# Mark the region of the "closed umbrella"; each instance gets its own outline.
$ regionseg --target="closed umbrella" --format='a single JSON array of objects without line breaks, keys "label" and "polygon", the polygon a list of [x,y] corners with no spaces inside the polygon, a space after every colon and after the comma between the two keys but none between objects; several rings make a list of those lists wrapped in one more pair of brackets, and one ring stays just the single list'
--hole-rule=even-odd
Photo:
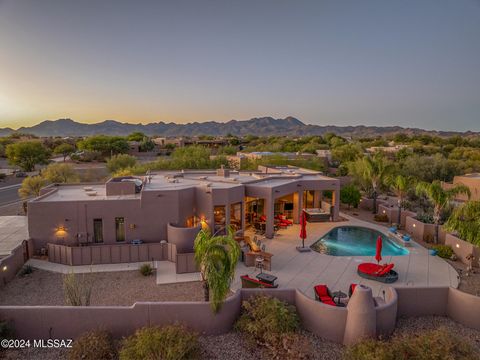
[{"label": "closed umbrella", "polygon": [[376,246],[376,253],[375,258],[377,261],[378,264],[382,259],[381,253],[382,251],[382,237],[380,236],[378,236]]},{"label": "closed umbrella", "polygon": [[306,215],[304,210],[302,210],[300,222],[301,226],[300,235],[301,240],[302,238],[302,247],[304,247],[304,241],[307,236],[306,229]]}]

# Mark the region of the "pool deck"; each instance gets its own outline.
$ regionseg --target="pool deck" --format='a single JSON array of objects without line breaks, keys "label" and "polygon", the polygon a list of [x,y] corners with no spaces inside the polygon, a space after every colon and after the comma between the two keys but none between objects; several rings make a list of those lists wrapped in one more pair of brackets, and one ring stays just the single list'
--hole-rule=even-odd
[{"label": "pool deck", "polygon": [[[347,293],[350,283],[364,284],[372,288],[374,296],[382,296],[382,290],[390,286],[407,286],[411,287],[438,286],[447,286],[458,287],[458,276],[454,268],[441,258],[429,255],[428,250],[415,242],[408,248],[410,254],[401,256],[385,256],[381,263],[395,263],[394,269],[399,275],[399,280],[393,284],[386,284],[362,278],[357,273],[358,264],[364,262],[376,262],[373,256],[330,256],[313,251],[305,253],[299,253],[295,247],[301,245],[299,234],[299,225],[293,225],[286,229],[281,229],[273,239],[266,239],[259,237],[266,246],[266,251],[273,254],[272,261],[272,270],[268,272],[278,277],[277,282],[280,288],[297,288],[308,296],[314,298],[313,287],[318,284],[325,284],[333,291],[340,290]],[[378,230],[387,235],[388,228],[360,220],[345,214],[340,215],[349,221],[330,223],[308,223],[305,243],[308,247],[323,236],[334,227],[341,226],[361,226]],[[253,267],[246,267],[243,263],[239,263],[234,281],[232,285],[232,291],[241,288],[240,276],[247,274],[253,277],[260,272]]]}]

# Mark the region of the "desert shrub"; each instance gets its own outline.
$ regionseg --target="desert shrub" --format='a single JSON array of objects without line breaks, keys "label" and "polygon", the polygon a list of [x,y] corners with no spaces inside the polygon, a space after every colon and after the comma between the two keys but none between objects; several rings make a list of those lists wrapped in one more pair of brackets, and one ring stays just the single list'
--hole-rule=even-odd
[{"label": "desert shrub", "polygon": [[394,337],[389,341],[365,340],[347,349],[344,358],[351,360],[423,360],[449,359],[462,360],[478,359],[479,354],[475,352],[474,348],[466,341],[456,336],[443,328],[439,329]]},{"label": "desert shrub", "polygon": [[432,215],[427,213],[420,213],[416,215],[416,219],[421,222],[427,224],[432,224],[434,223]]},{"label": "desert shrub", "polygon": [[454,253],[452,248],[450,246],[446,245],[434,245],[432,248],[436,250],[437,250],[437,254],[438,256],[443,258],[450,259]]},{"label": "desert shrub", "polygon": [[108,332],[100,330],[93,330],[95,331],[90,331],[83,334],[73,342],[73,346],[68,352],[68,360],[96,360],[100,359],[105,360],[112,360],[117,358],[117,353],[112,338]]},{"label": "desert shrub", "polygon": [[183,326],[177,324],[160,327],[147,327],[137,330],[135,334],[123,340],[122,346],[120,352],[120,360],[135,360],[152,359],[172,360],[191,359],[195,358],[199,347],[198,342],[197,334],[189,331]]},{"label": "desert shrub", "polygon": [[389,220],[387,215],[385,214],[377,214],[374,216],[374,220],[378,222],[388,222]]},{"label": "desert shrub", "polygon": [[308,358],[311,353],[311,345],[307,338],[297,332],[300,322],[295,307],[275,298],[260,295],[243,302],[242,307],[242,313],[235,325],[235,329],[245,334],[252,345],[260,345],[266,350],[268,358],[289,359],[297,359]]},{"label": "desert shrub", "polygon": [[74,273],[64,274],[63,281],[64,293],[65,301],[67,305],[76,306],[90,306],[90,301],[92,289],[92,283],[88,281],[84,273],[78,276]]},{"label": "desert shrub", "polygon": [[251,339],[259,343],[263,343],[267,342],[270,336],[283,333],[295,332],[299,326],[299,319],[295,307],[279,300],[275,298],[260,295],[251,298],[243,302],[242,307],[242,313],[235,325],[236,330],[243,332]]},{"label": "desert shrub", "polygon": [[33,273],[34,270],[32,266],[28,265],[24,265],[19,272],[18,276],[22,277],[29,274]]},{"label": "desert shrub", "polygon": [[142,275],[145,276],[149,276],[153,274],[153,268],[150,264],[146,263],[141,266],[139,270]]},{"label": "desert shrub", "polygon": [[107,161],[106,166],[110,173],[115,173],[120,170],[133,167],[137,164],[137,159],[133,156],[126,154],[119,154],[113,156],[109,159]]}]

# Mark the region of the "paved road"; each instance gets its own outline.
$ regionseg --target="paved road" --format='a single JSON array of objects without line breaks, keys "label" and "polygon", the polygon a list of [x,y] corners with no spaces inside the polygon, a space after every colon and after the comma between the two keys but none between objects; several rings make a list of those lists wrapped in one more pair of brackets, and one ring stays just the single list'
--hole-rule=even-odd
[{"label": "paved road", "polygon": [[20,188],[21,184],[13,184],[15,185],[3,186],[3,188],[0,184],[0,206],[3,206],[15,203],[20,201],[21,199],[18,194],[18,189]]}]

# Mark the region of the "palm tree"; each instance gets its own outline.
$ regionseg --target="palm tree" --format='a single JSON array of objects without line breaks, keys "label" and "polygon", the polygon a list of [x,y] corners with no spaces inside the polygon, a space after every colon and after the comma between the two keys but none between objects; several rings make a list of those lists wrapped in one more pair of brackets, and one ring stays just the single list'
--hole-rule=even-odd
[{"label": "palm tree", "polygon": [[398,216],[397,223],[399,227],[401,223],[401,215],[402,205],[406,195],[413,183],[413,178],[400,175],[396,175],[398,176],[388,178],[387,181],[391,190],[393,191],[398,199]]},{"label": "palm tree", "polygon": [[212,235],[209,229],[202,229],[196,237],[194,245],[195,258],[196,262],[200,268],[201,276],[204,288],[205,301],[211,301],[212,311],[218,312],[229,291],[231,281],[234,279],[235,269],[240,253],[240,247],[234,239],[232,228],[228,230],[228,235],[224,236],[218,236]]},{"label": "palm tree", "polygon": [[349,172],[362,187],[365,192],[369,193],[373,200],[373,213],[377,213],[377,199],[380,189],[386,185],[386,181],[393,168],[391,163],[386,159],[382,153],[379,152],[372,156],[365,156],[349,164]]},{"label": "palm tree", "polygon": [[439,226],[443,210],[448,206],[455,197],[460,194],[466,194],[470,198],[471,194],[469,188],[462,184],[458,184],[449,189],[443,189],[440,181],[436,180],[431,183],[423,182],[417,183],[416,190],[417,195],[422,195],[427,197],[434,206],[433,213],[433,219],[435,226],[435,243],[438,243],[439,231]]}]

